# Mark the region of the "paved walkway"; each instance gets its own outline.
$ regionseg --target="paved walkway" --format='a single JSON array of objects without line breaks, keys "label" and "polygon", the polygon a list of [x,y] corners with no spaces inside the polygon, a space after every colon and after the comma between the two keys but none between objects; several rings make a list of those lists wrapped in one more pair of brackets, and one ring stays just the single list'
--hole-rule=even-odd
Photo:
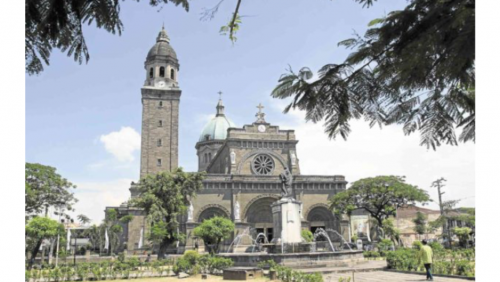
[{"label": "paved walkway", "polygon": [[[374,271],[370,272],[360,272],[354,273],[354,282],[399,282],[422,281],[426,281],[425,274],[407,274],[384,271]],[[352,273],[336,273],[332,274],[324,274],[324,282],[338,282],[340,277],[351,277],[351,282],[353,282],[352,277]],[[470,282],[471,280],[455,278],[434,277],[434,282],[463,282],[467,281]]]}]

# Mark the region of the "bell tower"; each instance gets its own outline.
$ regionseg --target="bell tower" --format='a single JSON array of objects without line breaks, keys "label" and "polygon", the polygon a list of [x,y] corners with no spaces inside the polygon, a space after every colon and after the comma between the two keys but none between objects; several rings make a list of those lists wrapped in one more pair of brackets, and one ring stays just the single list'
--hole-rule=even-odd
[{"label": "bell tower", "polygon": [[172,171],[178,167],[178,138],[179,116],[179,105],[181,93],[178,83],[178,77],[179,65],[175,51],[170,44],[170,40],[163,26],[157,37],[156,43],[149,51],[145,62],[146,78],[144,85],[141,89],[142,101],[141,163],[140,174],[141,178],[149,174],[153,174],[163,171]]}]

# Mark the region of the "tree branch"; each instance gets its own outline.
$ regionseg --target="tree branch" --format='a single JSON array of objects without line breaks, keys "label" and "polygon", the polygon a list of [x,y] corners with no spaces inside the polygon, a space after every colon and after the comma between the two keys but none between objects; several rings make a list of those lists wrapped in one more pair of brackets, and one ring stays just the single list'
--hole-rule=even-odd
[{"label": "tree branch", "polygon": [[229,25],[230,29],[229,37],[232,38],[233,36],[233,31],[234,27],[237,17],[241,2],[241,0],[238,0],[237,5],[233,14],[233,16],[232,20]]}]

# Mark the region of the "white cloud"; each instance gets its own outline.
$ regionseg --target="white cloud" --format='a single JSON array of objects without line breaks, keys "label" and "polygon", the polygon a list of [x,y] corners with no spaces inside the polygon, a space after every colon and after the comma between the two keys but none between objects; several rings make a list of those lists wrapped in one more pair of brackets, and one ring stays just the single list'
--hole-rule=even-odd
[{"label": "white cloud", "polygon": [[77,188],[75,191],[75,197],[79,200],[77,204],[76,202],[74,215],[84,214],[92,220],[92,223],[99,224],[104,218],[104,211],[106,206],[118,206],[122,203],[130,198],[130,194],[129,190],[132,179],[118,179],[116,180],[101,182],[76,182]]},{"label": "white cloud", "polygon": [[115,156],[119,161],[124,162],[130,162],[134,160],[133,153],[139,150],[141,145],[141,137],[139,133],[130,127],[122,127],[119,131],[115,131],[105,135],[101,135],[99,139],[104,145],[106,150],[107,151]]},{"label": "white cloud", "polygon": [[[430,188],[431,182],[441,177],[448,179],[444,199],[462,199],[460,206],[475,206],[475,146],[472,142],[465,144],[461,143],[457,146],[441,146],[435,151],[419,145],[420,137],[418,133],[408,136],[404,136],[401,126],[386,126],[381,129],[377,127],[370,128],[367,122],[360,120],[351,122],[351,133],[345,142],[340,136],[334,140],[329,140],[325,133],[322,124],[304,123],[304,112],[294,111],[283,117],[284,122],[276,122],[281,128],[294,129],[298,140],[297,151],[302,174],[321,174],[332,175],[337,174],[344,175],[347,181],[351,183],[361,178],[383,175],[406,175],[407,182],[427,190],[432,199],[437,200],[437,191]],[[271,110],[281,112],[286,102],[271,100]],[[438,208],[437,203],[431,203],[432,208]]]}]

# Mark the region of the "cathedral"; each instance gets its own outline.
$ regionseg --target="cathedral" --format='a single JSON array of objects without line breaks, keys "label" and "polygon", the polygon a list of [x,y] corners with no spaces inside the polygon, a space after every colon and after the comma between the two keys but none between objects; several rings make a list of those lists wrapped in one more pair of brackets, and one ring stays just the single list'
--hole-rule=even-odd
[{"label": "cathedral", "polygon": [[[302,228],[314,231],[318,228],[333,229],[345,238],[349,238],[349,225],[347,220],[335,216],[328,208],[328,198],[345,189],[347,183],[343,175],[301,175],[300,161],[296,138],[294,130],[284,130],[266,120],[263,106],[259,103],[254,120],[249,120],[247,125],[237,126],[225,113],[221,97],[215,107],[215,116],[204,128],[200,128],[200,137],[195,146],[198,158],[198,171],[206,171],[207,175],[203,183],[204,187],[191,202],[187,213],[181,220],[182,224],[179,231],[186,234],[186,241],[175,246],[171,251],[180,253],[193,248],[198,239],[193,236],[193,229],[206,219],[216,216],[223,216],[234,221],[236,228],[234,236],[243,232],[251,234],[264,233],[270,243],[273,238],[273,222],[271,204],[279,199],[282,185],[279,176],[287,168],[293,176],[293,192],[295,199],[301,201],[300,218]],[[182,91],[178,81],[180,65],[176,53],[171,45],[166,31],[162,28],[157,37],[156,42],[148,52],[145,63],[145,81],[141,91],[142,109],[141,154],[140,176],[166,171],[170,171],[178,167],[178,153],[179,111],[184,109],[180,105]],[[125,225],[122,241],[124,249],[130,252],[141,252],[146,245],[145,240],[147,229],[144,215],[141,210],[130,207],[126,202],[118,207],[106,207],[117,209],[120,215],[133,214],[133,220]],[[132,198],[137,196],[137,183],[132,182],[130,189]],[[233,240],[228,239],[226,245]]]}]

